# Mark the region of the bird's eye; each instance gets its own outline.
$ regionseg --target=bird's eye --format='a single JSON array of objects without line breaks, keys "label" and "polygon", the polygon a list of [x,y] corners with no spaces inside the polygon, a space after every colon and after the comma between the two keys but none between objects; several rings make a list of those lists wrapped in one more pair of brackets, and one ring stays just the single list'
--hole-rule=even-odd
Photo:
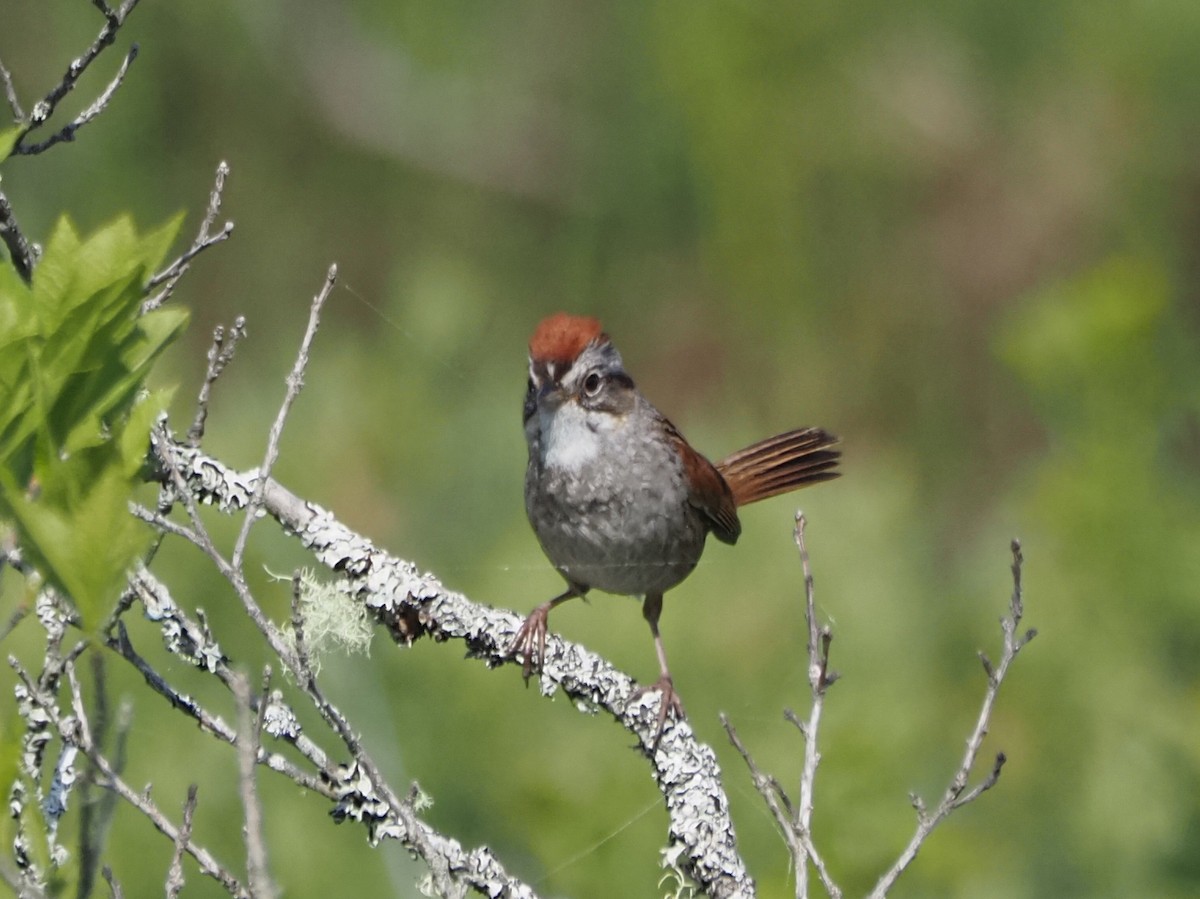
[{"label": "bird's eye", "polygon": [[587,375],[583,383],[583,392],[589,397],[595,397],[601,390],[603,383],[602,376],[597,372],[593,371]]}]

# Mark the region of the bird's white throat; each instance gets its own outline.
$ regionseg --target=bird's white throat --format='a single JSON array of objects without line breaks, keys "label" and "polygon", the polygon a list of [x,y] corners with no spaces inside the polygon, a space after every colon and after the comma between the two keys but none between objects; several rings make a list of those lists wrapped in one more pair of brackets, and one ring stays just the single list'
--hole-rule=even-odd
[{"label": "bird's white throat", "polygon": [[603,452],[602,447],[606,440],[606,433],[619,420],[618,416],[589,412],[573,402],[567,402],[553,411],[539,409],[538,416],[542,436],[541,453],[544,466],[567,471],[579,471],[597,459]]}]

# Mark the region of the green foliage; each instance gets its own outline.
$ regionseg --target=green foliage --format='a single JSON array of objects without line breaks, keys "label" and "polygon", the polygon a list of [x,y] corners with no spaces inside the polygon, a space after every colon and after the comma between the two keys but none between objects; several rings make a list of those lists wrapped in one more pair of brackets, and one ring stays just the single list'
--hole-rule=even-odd
[{"label": "green foliage", "polygon": [[25,132],[24,126],[14,126],[0,131],[0,162],[9,157],[17,142]]},{"label": "green foliage", "polygon": [[[24,731],[23,724],[15,704],[7,703],[0,707],[0,795],[9,797],[18,776],[18,765],[21,753],[21,736]],[[15,830],[10,815],[5,815],[0,827],[0,839],[6,845],[11,845]]]},{"label": "green foliage", "polygon": [[164,392],[144,396],[144,384],[154,360],[185,326],[187,311],[169,307],[142,315],[143,285],[161,262],[177,230],[179,219],[140,237],[129,218],[121,218],[83,240],[65,219],[56,226],[29,286],[8,266],[0,267],[0,514],[15,523],[21,548],[48,580],[74,600],[86,626],[93,625],[134,558],[146,545],[150,533],[129,514],[128,502],[144,460],[150,426],[169,398]]},{"label": "green foliage", "polygon": [[1158,338],[1169,303],[1169,286],[1165,272],[1148,259],[1121,255],[1076,278],[1047,287],[1030,298],[1013,319],[1001,342],[1004,359],[1028,382],[1044,413],[1056,423],[1060,431],[1120,416],[1124,428],[1150,426],[1170,395]]},{"label": "green foliage", "polygon": [[[1196,651],[1200,622],[1194,588],[1200,568],[1200,531],[1195,514],[1200,488],[1196,481],[1192,437],[1200,388],[1200,367],[1194,331],[1182,325],[1166,268],[1155,255],[1123,253],[1031,294],[1010,317],[999,342],[1000,354],[1022,380],[1047,434],[1048,450],[1021,501],[1023,516],[1037,532],[1029,535],[1049,563],[1037,576],[1040,594],[1055,598],[1039,614],[1046,631],[1057,636],[1058,698],[1039,698],[1034,709],[1055,720],[1046,733],[1085,733],[1092,737],[1079,743],[1046,740],[1039,750],[1042,786],[1048,800],[1043,826],[1073,841],[1075,862],[1088,869],[1118,855],[1124,860],[1123,882],[1113,883],[1119,894],[1194,895],[1196,871],[1187,834],[1198,816],[1194,791],[1179,786],[1193,780],[1200,761],[1194,705],[1200,665]],[[1049,772],[1078,771],[1065,778]]]},{"label": "green foliage", "polygon": [[[1193,896],[1200,892],[1200,601],[1200,268],[1197,264],[1200,3],[985,3],[464,4],[363,1],[322,6],[342,28],[337,45],[238,3],[140,4],[133,22],[145,51],[108,110],[70,148],[2,163],[5,190],[28,234],[46,233],[67,207],[88,232],[121,207],[150,222],[204,199],[217,158],[234,169],[227,209],[239,235],[195,271],[206,323],[247,315],[251,338],[217,386],[205,443],[228,462],[257,460],[303,325],[300,311],[333,258],[343,269],[275,470],[283,484],[476,599],[525,612],[562,588],[524,521],[519,403],[525,342],[537,317],[562,307],[602,318],[642,387],[699,448],[717,456],[792,424],[824,424],[847,441],[843,480],[746,509],[738,547],[711,546],[700,568],[665,601],[664,636],[691,721],[722,759],[741,845],[765,899],[795,894],[782,845],[715,717],[727,711],[763,767],[794,785],[803,746],[779,713],[806,696],[792,510],[808,512],[821,616],[833,622],[839,682],[825,706],[816,838],[848,895],[865,894],[911,832],[910,790],[935,799],[956,762],[983,690],[975,647],[994,653],[1008,587],[1006,544],[1015,535],[1025,544],[1028,623],[1042,631],[1005,682],[986,751],[1005,749],[1010,761],[996,790],[939,829],[901,883],[896,896]],[[326,661],[321,672],[386,770],[411,772],[437,800],[436,824],[468,845],[488,844],[547,895],[650,895],[666,824],[642,765],[617,727],[519,689],[519,671],[463,664],[461,647],[418,644]],[[406,875],[352,829],[327,827],[324,807],[275,785],[270,867],[289,896],[404,893]],[[138,698],[138,760],[161,800],[201,779],[203,841],[225,859],[240,858],[239,803],[226,747],[211,745],[165,703]],[[75,3],[7,3],[0,52],[24,93],[52,84],[95,32]],[[645,678],[656,666],[637,603],[600,595],[556,611],[551,626]],[[216,636],[242,661],[251,637],[222,577],[181,541],[167,541],[154,566],[183,604],[206,607]],[[145,842],[144,822],[118,814],[108,855],[130,895],[159,894],[168,847]],[[266,525],[249,545],[246,571],[287,570],[311,560]],[[194,381],[203,369],[207,326],[168,360]],[[35,627],[11,634],[5,650],[40,656]],[[290,586],[276,585],[267,600],[275,620],[287,620]],[[327,89],[297,91],[298,71]]]}]

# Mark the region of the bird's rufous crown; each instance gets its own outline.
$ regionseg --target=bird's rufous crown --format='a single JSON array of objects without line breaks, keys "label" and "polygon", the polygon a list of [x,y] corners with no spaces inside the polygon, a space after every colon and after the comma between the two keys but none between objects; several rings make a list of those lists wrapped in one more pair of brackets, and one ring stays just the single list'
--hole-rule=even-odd
[{"label": "bird's rufous crown", "polygon": [[572,363],[591,342],[605,337],[600,321],[592,317],[574,316],[564,312],[559,312],[542,320],[534,331],[529,344],[530,359],[536,362],[551,362]]}]

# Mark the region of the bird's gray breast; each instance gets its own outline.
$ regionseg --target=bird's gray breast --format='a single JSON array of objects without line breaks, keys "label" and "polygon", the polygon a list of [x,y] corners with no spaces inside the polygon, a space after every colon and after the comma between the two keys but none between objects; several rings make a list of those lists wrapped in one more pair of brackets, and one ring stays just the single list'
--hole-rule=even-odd
[{"label": "bird's gray breast", "polygon": [[680,582],[694,567],[703,548],[706,530],[699,512],[689,504],[682,463],[670,443],[655,436],[652,420],[640,425],[637,412],[624,416],[594,413],[568,403],[550,416],[535,415],[539,432],[531,435],[526,484],[527,514],[543,548],[555,567],[571,582],[615,593],[636,595],[661,592]]}]

